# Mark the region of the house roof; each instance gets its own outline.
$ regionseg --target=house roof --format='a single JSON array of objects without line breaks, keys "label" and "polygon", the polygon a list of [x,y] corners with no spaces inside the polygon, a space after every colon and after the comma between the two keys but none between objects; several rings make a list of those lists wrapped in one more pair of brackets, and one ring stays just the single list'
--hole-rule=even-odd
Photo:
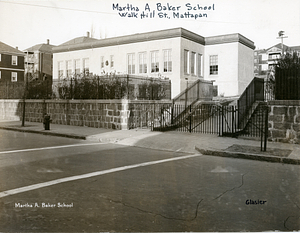
[{"label": "house roof", "polygon": [[[275,45],[270,47],[271,48],[266,49],[267,51],[274,47],[275,47],[281,50],[282,48],[282,47],[281,43],[279,43]],[[283,49],[284,51],[288,49],[289,49],[289,47],[283,44]]]},{"label": "house roof", "polygon": [[68,41],[58,46],[60,46],[71,45],[83,43],[91,43],[96,41],[100,41],[99,40],[94,38],[84,36],[82,37],[78,37]]},{"label": "house roof", "polygon": [[28,51],[29,52],[41,51],[39,52],[52,52],[52,48],[56,46],[48,44],[47,44],[38,44],[33,46],[29,48],[28,47],[25,51],[24,49],[24,52]]},{"label": "house roof", "polygon": [[25,56],[25,54],[21,51],[4,43],[0,41],[0,53],[5,54],[18,55]]},{"label": "house roof", "polygon": [[183,28],[173,28],[175,29],[170,29],[151,32],[141,33],[136,34],[104,39],[98,40],[99,39],[87,40],[93,38],[82,37],[71,40],[54,48],[53,49],[53,53],[72,51],[79,50],[96,48],[110,46],[127,44],[157,40],[173,38],[180,37],[193,41],[202,45],[208,45],[224,43],[236,42],[240,42],[253,49],[255,48],[254,43],[250,40],[237,33],[238,34],[233,34],[221,36],[205,38],[197,34],[187,30]]},{"label": "house roof", "polygon": [[300,51],[300,46],[292,46],[289,48],[293,51]]}]

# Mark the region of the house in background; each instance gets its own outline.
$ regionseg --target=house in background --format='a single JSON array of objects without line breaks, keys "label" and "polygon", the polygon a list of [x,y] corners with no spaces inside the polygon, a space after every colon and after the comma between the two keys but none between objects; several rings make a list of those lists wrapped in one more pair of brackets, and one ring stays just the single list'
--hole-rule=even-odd
[{"label": "house in background", "polygon": [[273,72],[274,72],[274,66],[276,65],[276,61],[280,58],[282,54],[294,52],[296,52],[300,55],[300,46],[287,46],[283,44],[279,43],[267,49],[263,49],[255,50],[254,53],[254,75],[259,76],[265,76]]},{"label": "house in background", "polygon": [[171,29],[130,35],[99,40],[87,37],[83,38],[76,38],[56,47],[53,48],[53,80],[59,80],[82,72],[100,75],[109,73],[139,75],[138,76],[161,78],[169,78],[172,83],[172,98],[176,96],[190,84],[199,79],[214,81],[214,83],[218,88],[218,93],[227,96],[233,96],[241,94],[253,78],[253,51],[255,47],[253,42],[240,34],[236,34],[208,37],[203,37],[197,34],[182,28]]},{"label": "house in background", "polygon": [[49,39],[48,39],[46,44],[39,44],[31,47],[25,50],[24,49],[25,57],[25,73],[28,74],[29,81],[33,79],[39,79],[52,78],[53,60],[52,48],[55,46],[49,43]]},{"label": "house in background", "polygon": [[24,58],[25,54],[16,48],[14,48],[2,42],[0,42],[0,82],[14,83],[23,82],[24,82]]}]

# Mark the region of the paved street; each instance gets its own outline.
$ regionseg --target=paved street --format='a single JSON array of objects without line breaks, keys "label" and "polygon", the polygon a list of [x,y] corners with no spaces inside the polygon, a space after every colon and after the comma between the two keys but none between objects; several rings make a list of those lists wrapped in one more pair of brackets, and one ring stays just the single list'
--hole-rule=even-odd
[{"label": "paved street", "polygon": [[285,231],[300,230],[300,183],[299,179],[300,167],[296,165],[207,156],[195,153],[183,153],[127,146],[118,144],[106,143],[10,131],[0,130],[0,231],[22,232],[26,231],[37,232],[120,231],[135,232],[208,231]]}]

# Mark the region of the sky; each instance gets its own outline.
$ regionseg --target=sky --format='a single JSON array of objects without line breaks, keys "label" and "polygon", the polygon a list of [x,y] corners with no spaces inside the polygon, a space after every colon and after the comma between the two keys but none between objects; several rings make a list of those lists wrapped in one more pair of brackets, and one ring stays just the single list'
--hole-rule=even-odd
[{"label": "sky", "polygon": [[[0,0],[0,41],[20,50],[24,50],[37,44],[45,43],[50,39],[50,44],[59,45],[74,38],[86,35],[87,31],[95,38],[100,39],[145,32],[181,27],[205,37],[235,33],[239,33],[253,41],[257,49],[266,49],[282,41],[277,37],[280,30],[285,32],[284,44],[291,46],[300,46],[300,0],[185,0],[138,0],[35,0]],[[148,18],[142,18],[143,12],[148,14]],[[198,4],[202,8],[207,7],[205,11],[198,8]],[[125,18],[119,14],[127,14]],[[205,18],[203,14],[208,14]],[[132,15],[135,17],[126,17]],[[198,18],[194,19],[196,14]]]}]

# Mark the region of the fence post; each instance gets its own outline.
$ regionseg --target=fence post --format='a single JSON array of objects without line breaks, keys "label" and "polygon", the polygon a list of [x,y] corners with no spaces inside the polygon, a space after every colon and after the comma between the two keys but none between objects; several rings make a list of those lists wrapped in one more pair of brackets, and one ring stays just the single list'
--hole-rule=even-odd
[{"label": "fence post", "polygon": [[71,93],[70,94],[70,99],[72,99],[73,93],[73,87],[72,82],[72,78],[70,78],[70,87],[71,85],[70,90]]},{"label": "fence post", "polygon": [[189,130],[190,134],[192,130],[192,115],[191,114],[192,110],[192,106],[190,104],[189,117]]},{"label": "fence post", "polygon": [[232,114],[232,136],[235,132],[234,131],[234,106],[231,106]]},{"label": "fence post", "polygon": [[265,111],[265,122],[264,137],[265,135],[264,140],[264,151],[266,151],[267,147],[268,130],[268,106],[266,106]]},{"label": "fence post", "polygon": [[187,94],[188,92],[186,87],[185,96],[185,108],[187,108],[187,97],[188,95]]},{"label": "fence post", "polygon": [[199,99],[200,93],[199,95],[200,87],[200,81],[198,81],[197,86],[197,102]]},{"label": "fence post", "polygon": [[221,122],[222,127],[221,136],[223,136],[224,125],[223,124],[224,120],[223,122],[224,115],[223,117],[224,111],[224,106],[222,106],[221,113],[221,118],[222,124]]},{"label": "fence post", "polygon": [[129,94],[129,77],[130,76],[126,75],[127,81],[127,99],[129,100],[130,99]]},{"label": "fence post", "polygon": [[99,99],[99,75],[97,75],[97,99]]}]

